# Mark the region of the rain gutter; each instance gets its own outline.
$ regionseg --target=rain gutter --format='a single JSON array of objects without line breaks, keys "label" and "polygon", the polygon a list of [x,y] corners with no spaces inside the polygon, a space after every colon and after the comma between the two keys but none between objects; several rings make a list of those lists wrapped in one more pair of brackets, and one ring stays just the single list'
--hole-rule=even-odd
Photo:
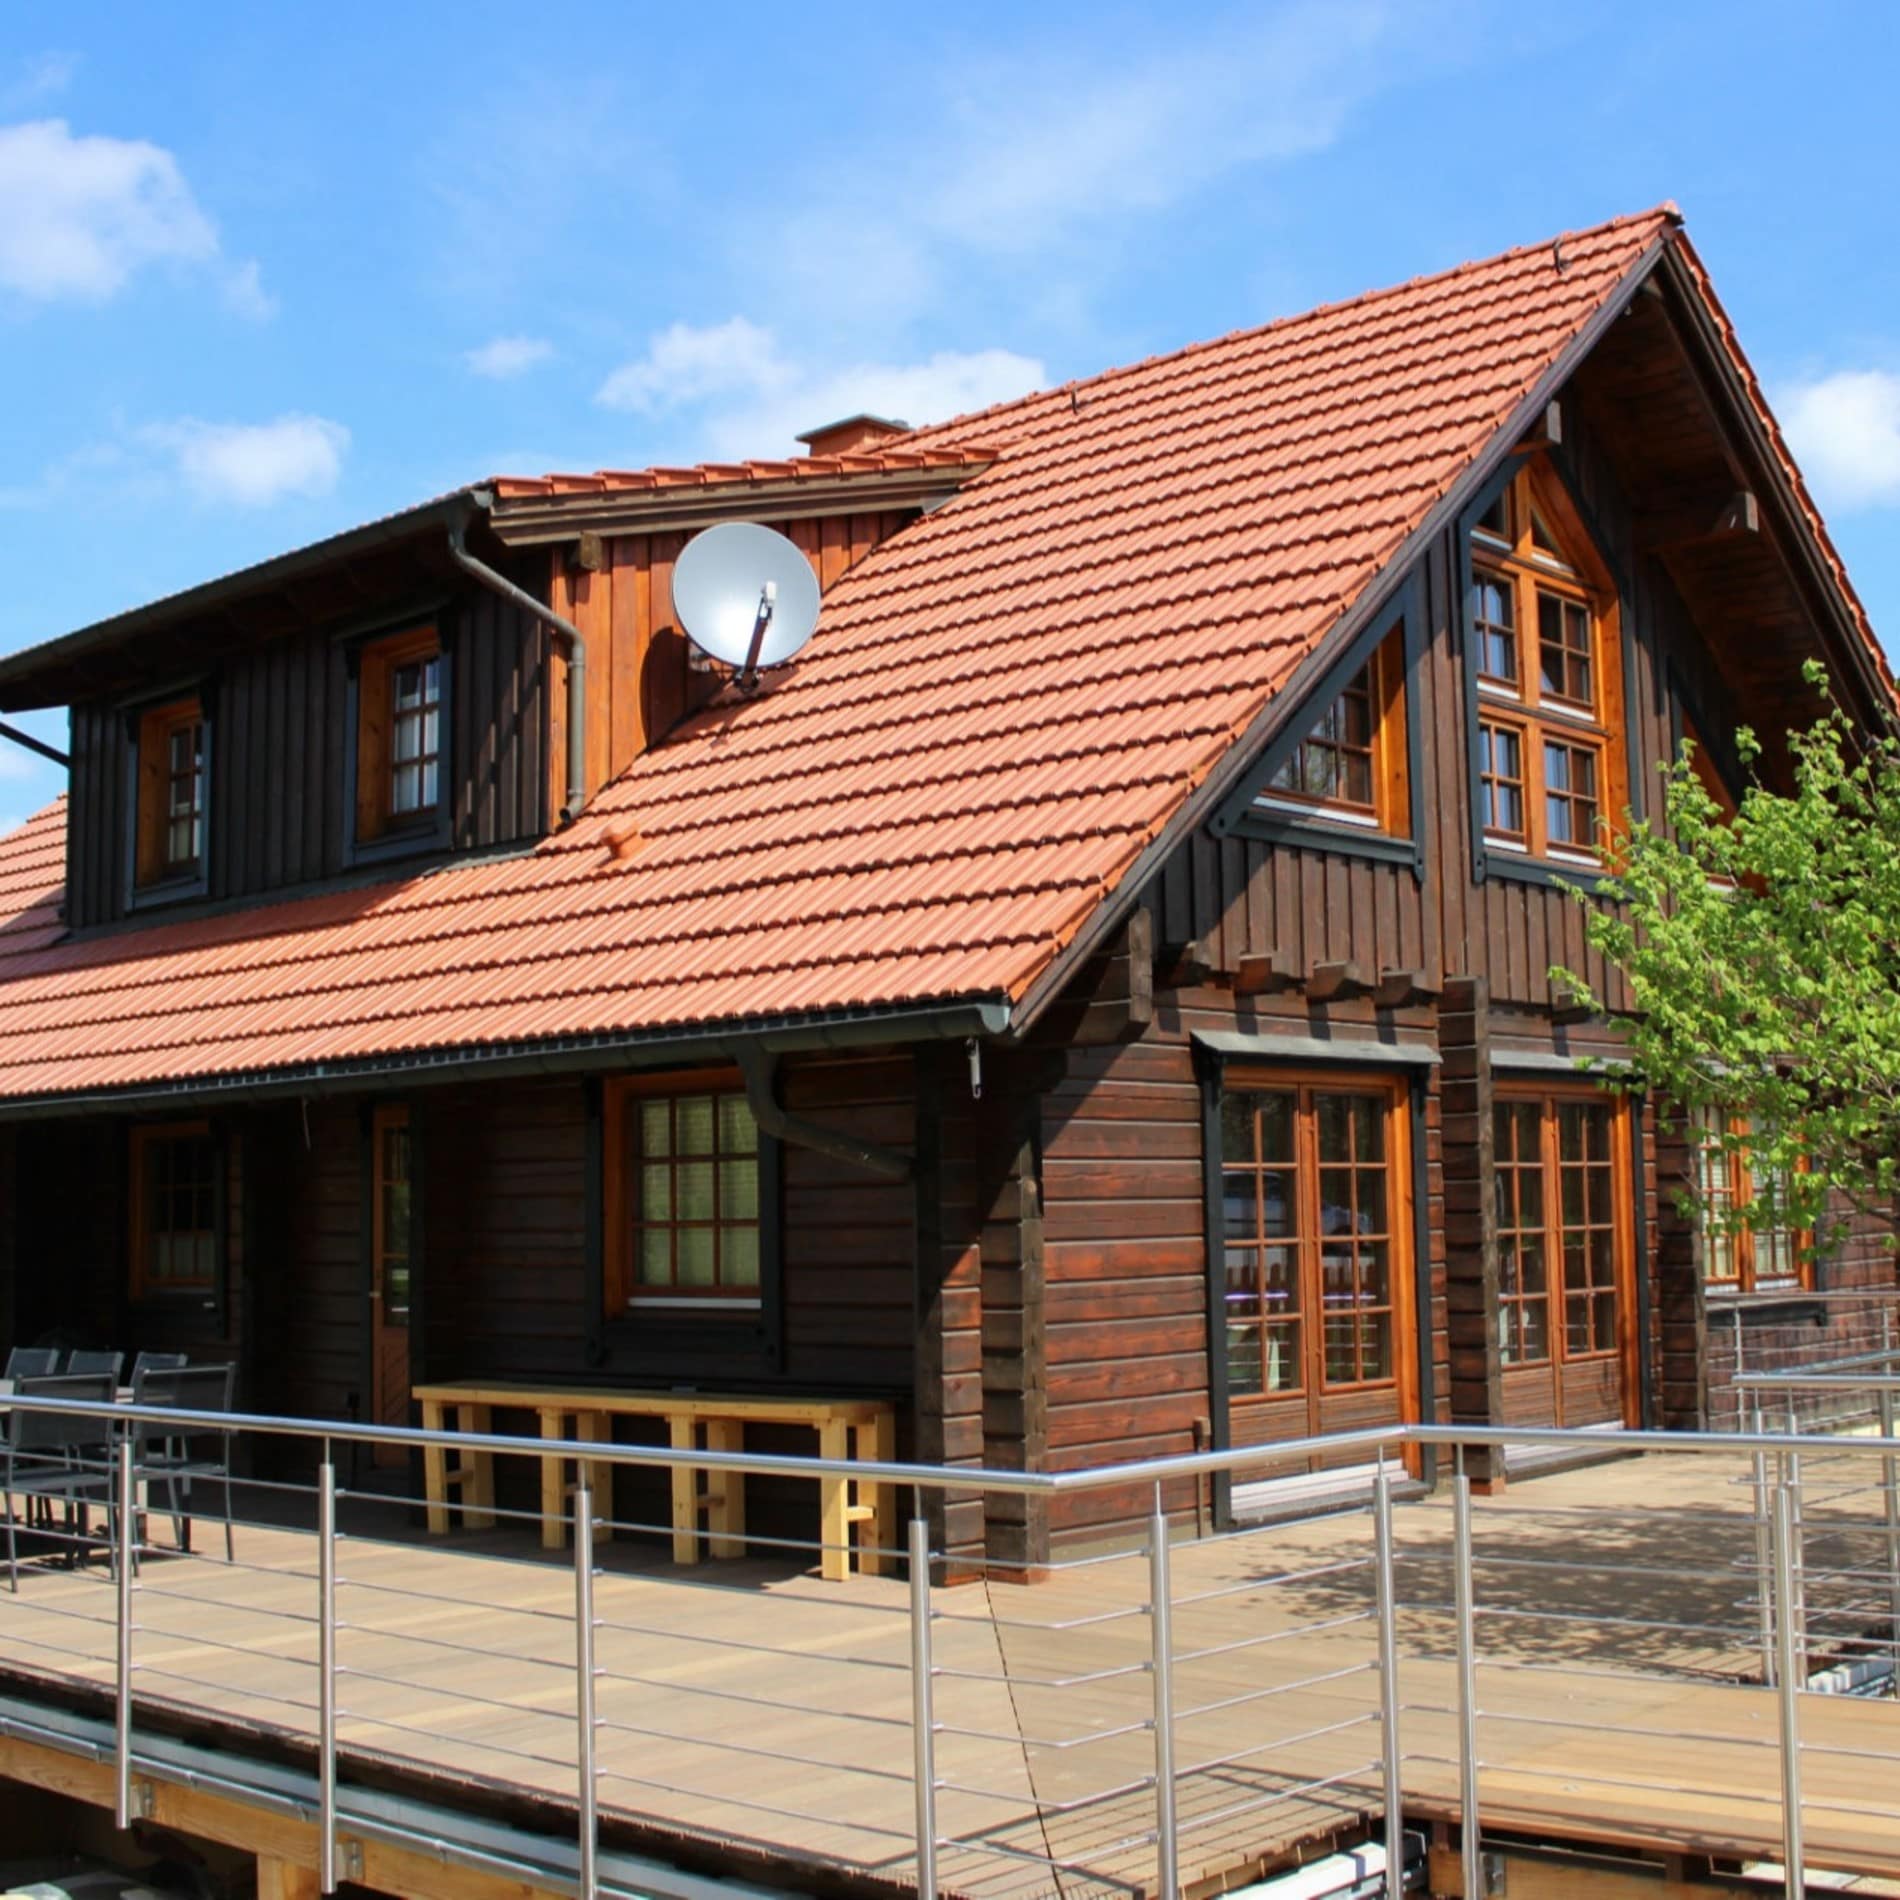
[{"label": "rain gutter", "polygon": [[154,1112],[188,1103],[203,1109],[346,1094],[382,1094],[443,1083],[571,1075],[695,1063],[738,1062],[738,1051],[750,1045],[778,1054],[1003,1035],[1010,1026],[1011,1005],[1000,998],[978,998],[922,1007],[856,1010],[816,1019],[759,1019],[735,1025],[600,1034],[473,1050],[461,1048],[300,1065],[246,1077],[191,1079],[0,1100],[0,1122],[110,1112]]},{"label": "rain gutter", "polygon": [[586,804],[586,640],[576,625],[470,553],[465,544],[466,518],[452,521],[448,529],[448,550],[454,562],[481,585],[537,620],[565,641],[567,650],[567,786],[561,817],[566,822],[578,817]]}]

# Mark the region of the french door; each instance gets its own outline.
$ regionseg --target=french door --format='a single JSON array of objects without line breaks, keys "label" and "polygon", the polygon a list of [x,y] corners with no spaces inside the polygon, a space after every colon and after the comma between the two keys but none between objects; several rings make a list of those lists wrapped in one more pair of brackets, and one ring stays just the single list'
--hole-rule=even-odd
[{"label": "french door", "polygon": [[1222,1100],[1221,1312],[1230,1437],[1235,1445],[1278,1441],[1397,1422],[1412,1415],[1416,1348],[1411,1281],[1408,1127],[1403,1085],[1382,1080],[1364,1083],[1232,1073]]},{"label": "french door", "polygon": [[1494,1106],[1495,1197],[1500,1276],[1499,1327],[1506,1424],[1576,1426],[1634,1423],[1633,1224],[1626,1105],[1588,1090],[1500,1091]]}]

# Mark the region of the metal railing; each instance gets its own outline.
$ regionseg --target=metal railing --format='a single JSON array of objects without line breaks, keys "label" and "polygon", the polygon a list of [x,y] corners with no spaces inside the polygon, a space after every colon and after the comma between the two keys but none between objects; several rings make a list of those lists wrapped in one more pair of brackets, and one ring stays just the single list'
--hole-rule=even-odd
[{"label": "metal railing", "polygon": [[[1591,1772],[1606,1838],[1650,1839],[1638,1813],[1616,1822],[1617,1789],[1703,1749],[1755,1817],[1737,1855],[1781,1859],[1801,1893],[1803,1861],[1850,1870],[1872,1806],[1853,1792],[1873,1761],[1900,1767],[1900,1706],[1848,1705],[1809,1689],[1842,1659],[1900,1652],[1900,1439],[1765,1432],[1682,1435],[1414,1426],[1045,1475],[483,1434],[495,1457],[571,1462],[570,1553],[552,1563],[530,1536],[542,1513],[501,1495],[489,1529],[423,1537],[418,1499],[339,1484],[338,1447],[467,1448],[464,1434],[34,1399],[12,1403],[104,1421],[119,1439],[98,1472],[108,1534],[42,1523],[18,1594],[0,1595],[0,1646],[37,1676],[110,1681],[117,1816],[126,1825],[163,1765],[154,1743],[182,1708],[271,1731],[314,1756],[315,1863],[324,1892],[360,1875],[362,1843],[406,1832],[355,1792],[370,1762],[538,1796],[572,1813],[571,1836],[523,1835],[508,1864],[547,1891],[668,1893],[660,1862],[631,1883],[610,1870],[624,1844],[692,1833],[785,1871],[848,1868],[932,1892],[1177,1894],[1323,1837],[1364,1839],[1391,1896],[1404,1892],[1408,1818],[1456,1830],[1469,1896],[1484,1893],[1484,1827],[1524,1830],[1580,1773],[1552,1743],[1577,1737],[1615,1760]],[[679,1568],[612,1532],[672,1537],[662,1475],[681,1465],[732,1479],[883,1481],[912,1501],[903,1533],[859,1557],[862,1574],[828,1585],[805,1572],[820,1547],[786,1515],[756,1514],[745,1557]],[[312,1478],[240,1477],[237,1556],[187,1551],[138,1467],[129,1422],[308,1447]],[[1103,1521],[1113,1535],[1018,1587],[959,1530],[967,1505],[1013,1498]],[[1217,1475],[1303,1474],[1324,1464],[1367,1470],[1367,1481],[1326,1512],[1182,1539],[1201,1487]],[[1509,1447],[1642,1454],[1641,1482],[1618,1483],[1615,1466],[1515,1480],[1500,1498],[1481,1496],[1468,1461]],[[1451,1482],[1434,1493],[1394,1477],[1393,1458],[1447,1457]],[[54,1569],[43,1558],[95,1552],[111,1567]],[[465,1850],[415,1825],[432,1853]]]}]

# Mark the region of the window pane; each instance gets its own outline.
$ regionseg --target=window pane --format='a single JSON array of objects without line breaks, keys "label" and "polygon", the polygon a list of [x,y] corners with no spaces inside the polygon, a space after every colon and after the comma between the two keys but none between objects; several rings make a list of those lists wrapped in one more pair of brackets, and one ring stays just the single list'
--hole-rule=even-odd
[{"label": "window pane", "polygon": [[651,1098],[641,1104],[641,1151],[650,1156],[662,1156],[671,1153],[671,1104],[666,1098]]},{"label": "window pane", "polygon": [[713,1152],[714,1138],[714,1099],[709,1096],[689,1096],[676,1099],[675,1115],[679,1152],[689,1155],[705,1155]]},{"label": "window pane", "polygon": [[639,1217],[643,1222],[669,1222],[673,1217],[671,1168],[664,1162],[646,1165],[641,1172],[641,1197]]},{"label": "window pane", "polygon": [[1250,1095],[1230,1092],[1223,1095],[1221,1106],[1222,1146],[1223,1158],[1230,1162],[1245,1162],[1254,1159],[1253,1115],[1258,1098]]},{"label": "window pane", "polygon": [[756,1290],[760,1279],[758,1229],[750,1227],[736,1227],[723,1230],[721,1237],[721,1261],[723,1282],[729,1286]]},{"label": "window pane", "polygon": [[720,1215],[723,1220],[756,1220],[759,1206],[758,1191],[758,1163],[753,1157],[721,1160],[719,1165],[720,1187]]},{"label": "window pane", "polygon": [[639,1255],[639,1276],[642,1283],[651,1286],[665,1286],[671,1282],[671,1229],[648,1229],[642,1234]]},{"label": "window pane", "polygon": [[1257,1321],[1241,1321],[1229,1318],[1226,1324],[1226,1357],[1229,1394],[1234,1398],[1259,1395],[1264,1390],[1264,1372],[1261,1347],[1261,1327]]},{"label": "window pane", "polygon": [[713,1163],[708,1162],[682,1162],[677,1165],[674,1177],[678,1220],[710,1223],[715,1217]]},{"label": "window pane", "polygon": [[758,1129],[749,1105],[742,1095],[730,1094],[718,1097],[719,1142],[720,1152],[727,1154],[748,1154],[756,1152],[758,1144]]},{"label": "window pane", "polygon": [[710,1227],[677,1229],[675,1235],[677,1247],[678,1281],[682,1288],[709,1288],[715,1284],[714,1259],[714,1233]]}]

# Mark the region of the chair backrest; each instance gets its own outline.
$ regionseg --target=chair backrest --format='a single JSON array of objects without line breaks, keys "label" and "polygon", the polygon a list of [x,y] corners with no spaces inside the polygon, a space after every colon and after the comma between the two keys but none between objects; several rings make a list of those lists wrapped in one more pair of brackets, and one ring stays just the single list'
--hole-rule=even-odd
[{"label": "chair backrest", "polygon": [[48,1453],[98,1443],[104,1434],[106,1422],[99,1419],[41,1412],[17,1401],[44,1398],[110,1405],[116,1397],[115,1380],[104,1373],[95,1375],[27,1377],[15,1382],[14,1402],[7,1411],[7,1441],[14,1451]]},{"label": "chair backrest", "polygon": [[52,1376],[60,1370],[60,1354],[57,1349],[15,1346],[10,1350],[3,1375],[9,1380]]},{"label": "chair backrest", "polygon": [[106,1350],[74,1349],[69,1355],[62,1371],[72,1375],[105,1373],[110,1375],[116,1386],[125,1357],[121,1352]]},{"label": "chair backrest", "polygon": [[157,1371],[173,1370],[185,1367],[189,1363],[187,1354],[179,1352],[141,1351],[135,1357],[132,1380],[136,1383],[141,1374]]},{"label": "chair backrest", "polygon": [[[133,1404],[170,1407],[183,1411],[227,1412],[232,1409],[236,1369],[234,1364],[149,1369],[134,1376]],[[168,1430],[162,1422],[142,1422],[137,1430],[141,1441],[178,1437],[182,1434]]]}]

